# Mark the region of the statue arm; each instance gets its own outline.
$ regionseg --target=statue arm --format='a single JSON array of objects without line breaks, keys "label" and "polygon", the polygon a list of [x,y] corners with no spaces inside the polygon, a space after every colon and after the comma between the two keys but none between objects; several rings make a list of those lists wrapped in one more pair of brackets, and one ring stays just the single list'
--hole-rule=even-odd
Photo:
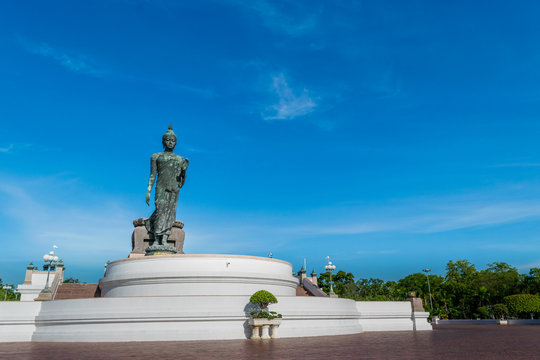
[{"label": "statue arm", "polygon": [[184,158],[181,165],[181,169],[179,179],[179,188],[182,188],[185,182],[186,177],[187,173],[186,171],[189,164],[189,160],[188,158]]},{"label": "statue arm", "polygon": [[149,204],[151,195],[151,191],[153,186],[156,179],[157,167],[157,154],[153,154],[151,158],[151,170],[149,178],[146,196],[146,202],[148,206]]}]

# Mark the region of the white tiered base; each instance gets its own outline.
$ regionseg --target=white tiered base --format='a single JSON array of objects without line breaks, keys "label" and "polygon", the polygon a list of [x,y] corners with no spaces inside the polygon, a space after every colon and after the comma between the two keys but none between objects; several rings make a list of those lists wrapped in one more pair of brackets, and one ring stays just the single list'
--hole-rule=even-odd
[{"label": "white tiered base", "polygon": [[347,299],[295,296],[296,280],[292,275],[292,264],[275,259],[227,255],[176,255],[121,260],[110,263],[106,275],[100,282],[104,297],[98,298],[25,303],[9,302],[0,303],[0,341],[102,342],[123,341],[160,341],[246,339],[251,336],[251,329],[248,323],[249,313],[254,307],[249,302],[250,294],[262,289],[270,291],[276,295],[278,302],[269,308],[284,315],[279,331],[281,337],[296,337],[353,334],[365,331],[432,330],[427,321],[427,313],[412,313],[410,302],[357,302]]},{"label": "white tiered base", "polygon": [[104,278],[99,281],[103,297],[110,297],[127,296],[131,297],[142,296],[173,296],[196,295],[250,295],[259,290],[264,289],[278,296],[295,296],[298,279],[292,275],[292,267],[290,263],[278,259],[239,255],[184,254],[180,255],[154,256],[117,260],[109,264]]}]

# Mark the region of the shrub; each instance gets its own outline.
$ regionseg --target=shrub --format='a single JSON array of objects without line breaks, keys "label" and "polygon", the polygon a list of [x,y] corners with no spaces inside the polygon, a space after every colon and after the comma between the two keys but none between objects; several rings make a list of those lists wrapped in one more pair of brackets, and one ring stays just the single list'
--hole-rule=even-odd
[{"label": "shrub", "polygon": [[479,307],[478,306],[477,311],[482,319],[486,319],[489,318],[489,308],[484,306],[483,307]]},{"label": "shrub", "polygon": [[254,318],[266,318],[270,320],[277,318],[281,319],[282,318],[282,314],[279,314],[275,312],[271,312],[269,313],[265,311],[251,311],[250,313],[253,319]]},{"label": "shrub", "polygon": [[496,318],[501,319],[505,319],[508,315],[509,312],[507,306],[503,304],[496,304],[492,306],[492,311]]},{"label": "shrub", "polygon": [[509,313],[516,316],[522,316],[531,313],[540,313],[540,296],[536,295],[526,294],[519,294],[505,297],[504,300],[507,306]]},{"label": "shrub", "polygon": [[269,292],[264,290],[260,290],[255,293],[251,296],[250,301],[251,303],[259,305],[260,309],[262,310],[266,310],[268,306],[268,305],[277,303],[278,302],[275,296]]},{"label": "shrub", "polygon": [[278,314],[277,312],[273,311],[268,312],[268,305],[277,303],[278,302],[275,296],[269,292],[264,290],[260,290],[253,294],[250,299],[250,303],[258,305],[261,311],[251,311],[250,313],[253,318],[266,318],[270,320],[277,318],[282,318],[282,314]]}]

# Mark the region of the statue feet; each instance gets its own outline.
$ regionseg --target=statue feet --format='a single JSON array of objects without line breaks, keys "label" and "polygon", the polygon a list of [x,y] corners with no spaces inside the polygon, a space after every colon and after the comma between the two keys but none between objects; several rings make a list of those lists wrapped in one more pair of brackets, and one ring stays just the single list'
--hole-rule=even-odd
[{"label": "statue feet", "polygon": [[175,254],[177,253],[177,249],[173,246],[169,245],[164,245],[156,244],[156,242],[153,242],[155,243],[145,249],[145,256],[160,255],[170,255]]}]

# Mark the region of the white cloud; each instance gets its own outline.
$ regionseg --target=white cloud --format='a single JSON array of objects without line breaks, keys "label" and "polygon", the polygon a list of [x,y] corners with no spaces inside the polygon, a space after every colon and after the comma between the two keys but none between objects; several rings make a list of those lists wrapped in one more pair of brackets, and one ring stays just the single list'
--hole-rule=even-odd
[{"label": "white cloud", "polygon": [[540,244],[533,244],[514,241],[510,243],[506,243],[484,244],[477,247],[481,249],[495,250],[499,250],[507,252],[538,252],[540,249]]},{"label": "white cloud", "polygon": [[4,148],[0,148],[0,152],[3,153],[8,153],[12,152],[12,151],[14,147],[14,146],[15,145],[12,144],[8,145],[8,146]]},{"label": "white cloud", "polygon": [[[100,65],[93,59],[86,55],[53,47],[49,44],[44,42],[37,44],[19,38],[18,41],[25,50],[32,54],[38,55],[50,59],[59,65],[73,72],[83,74],[100,77],[113,75],[111,71]],[[136,75],[124,74],[115,71],[114,75],[117,79],[131,81],[146,83],[166,88],[171,91],[179,91],[189,93],[208,98],[212,98],[216,97],[216,93],[211,89],[198,87],[184,84],[177,82],[172,79],[162,80],[154,78]]]},{"label": "white cloud", "polygon": [[395,254],[399,251],[395,250],[369,250],[365,251],[357,251],[356,253],[360,255],[386,255]]},{"label": "white cloud", "polygon": [[[478,227],[490,227],[513,223],[536,220],[540,219],[540,198],[509,201],[485,198],[485,194],[481,190],[478,194],[472,193],[465,195],[427,198],[423,197],[393,201],[393,205],[362,207],[363,206],[329,207],[313,210],[308,210],[279,218],[266,215],[258,225],[254,222],[251,226],[237,227],[236,230],[248,236],[257,232],[264,233],[271,238],[292,239],[315,236],[331,236],[356,235],[376,233],[431,234]],[[283,225],[277,226],[267,226],[261,222],[273,219],[273,223]],[[307,221],[305,219],[325,219],[324,223]]]},{"label": "white cloud", "polygon": [[[151,80],[150,82],[154,82],[154,83],[168,87],[172,90],[177,91],[186,92],[190,93],[207,98],[213,98],[217,96],[214,90],[206,88],[191,86],[171,81],[161,81],[157,80],[155,81]],[[143,81],[145,79],[140,79]]]},{"label": "white cloud", "polygon": [[540,167],[540,163],[510,163],[506,164],[500,164],[492,166],[493,167],[497,168],[514,167]]},{"label": "white cloud", "polygon": [[283,73],[282,73],[272,78],[272,89],[278,97],[278,103],[271,106],[269,110],[273,114],[263,115],[264,120],[289,120],[311,113],[317,105],[309,95],[308,90],[304,88],[299,94],[295,94],[287,82]]},{"label": "white cloud", "polygon": [[[0,213],[8,226],[3,226],[3,233],[6,238],[19,240],[4,244],[5,250],[13,253],[24,254],[30,258],[36,258],[35,252],[42,253],[56,244],[60,247],[58,254],[67,262],[88,263],[100,257],[108,256],[106,252],[119,253],[125,256],[130,252],[130,224],[135,215],[118,201],[104,195],[96,194],[92,204],[82,202],[77,194],[84,186],[74,184],[73,180],[56,177],[27,180],[15,180],[1,177],[0,192],[4,201],[0,205]],[[98,205],[94,204],[99,199]]]},{"label": "white cloud", "polygon": [[299,2],[285,2],[283,11],[277,8],[277,3],[264,0],[241,1],[237,0],[224,0],[230,5],[235,6],[255,15],[262,20],[262,24],[274,31],[285,33],[292,36],[301,36],[311,31],[317,26],[318,20],[318,13],[312,11],[308,8],[303,7]]},{"label": "white cloud", "polygon": [[25,40],[19,39],[19,41],[24,49],[30,53],[50,59],[59,65],[73,72],[78,73],[96,76],[104,76],[108,71],[96,65],[94,60],[83,54],[65,50],[53,47],[47,43],[44,42],[40,43],[32,43]]},{"label": "white cloud", "polygon": [[399,80],[392,69],[388,69],[388,70],[381,74],[381,76],[377,82],[373,86],[375,92],[379,94],[383,98],[393,98],[402,95],[402,88]]},{"label": "white cloud", "polygon": [[540,261],[536,261],[531,263],[525,264],[521,264],[517,266],[516,266],[518,270],[522,271],[529,270],[532,268],[540,268]]},{"label": "white cloud", "polygon": [[448,231],[459,229],[483,226],[493,226],[515,222],[540,217],[540,200],[536,199],[534,200],[489,202],[483,203],[472,202],[468,204],[455,205],[444,209],[433,209],[434,213],[430,215],[426,215],[416,232],[427,233],[432,233]]}]

